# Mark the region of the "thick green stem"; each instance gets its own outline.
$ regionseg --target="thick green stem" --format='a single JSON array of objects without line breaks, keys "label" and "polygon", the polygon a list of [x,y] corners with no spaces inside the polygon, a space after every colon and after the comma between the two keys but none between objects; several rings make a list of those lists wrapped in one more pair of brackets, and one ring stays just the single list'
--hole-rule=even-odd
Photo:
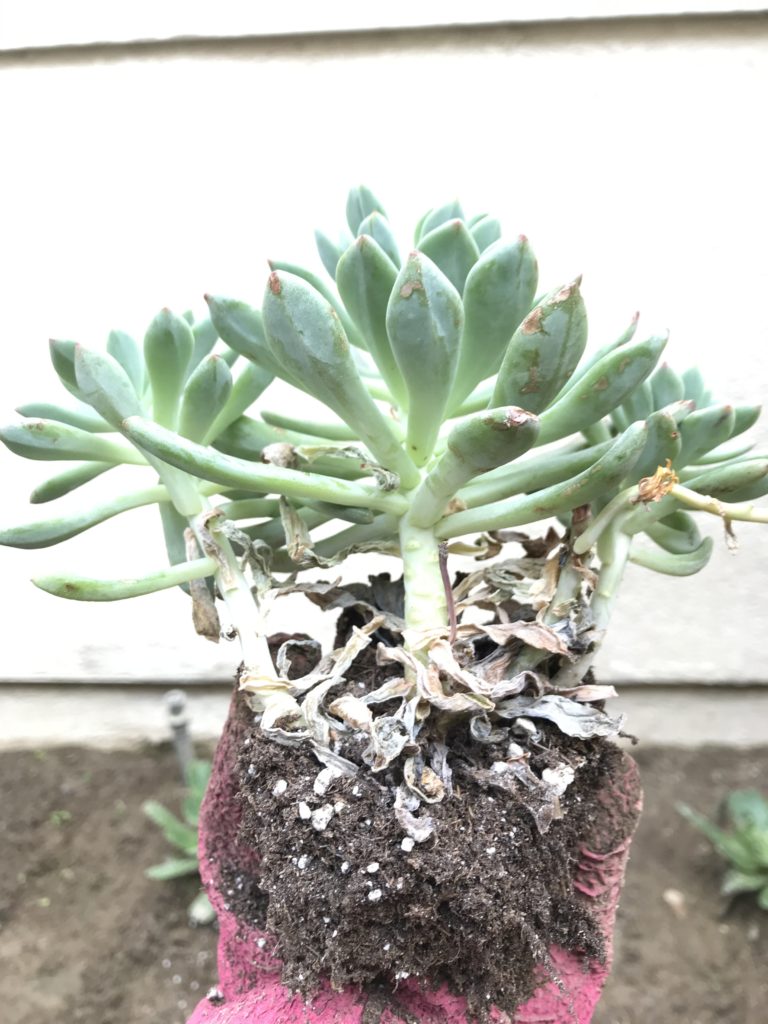
[{"label": "thick green stem", "polygon": [[447,627],[448,623],[447,599],[440,567],[439,543],[432,528],[422,528],[413,525],[407,514],[400,521],[400,541],[405,587],[405,620],[407,629],[424,630]]}]

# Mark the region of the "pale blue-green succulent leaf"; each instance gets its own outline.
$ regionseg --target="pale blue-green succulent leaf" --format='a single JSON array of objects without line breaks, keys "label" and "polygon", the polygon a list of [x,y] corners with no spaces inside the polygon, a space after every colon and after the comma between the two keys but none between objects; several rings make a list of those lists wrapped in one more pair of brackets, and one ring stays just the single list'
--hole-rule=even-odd
[{"label": "pale blue-green succulent leaf", "polygon": [[126,578],[107,580],[72,575],[56,574],[36,578],[32,581],[38,588],[55,596],[84,601],[114,601],[145,595],[176,586],[194,579],[202,579],[214,575],[218,567],[214,559],[206,557],[167,568],[140,578]]},{"label": "pale blue-green succulent leaf", "polygon": [[29,497],[30,503],[37,504],[46,503],[68,494],[114,467],[114,464],[94,462],[88,462],[78,464],[67,470],[52,477],[35,487]]},{"label": "pale blue-green succulent leaf", "polygon": [[695,462],[702,456],[731,437],[734,428],[735,416],[733,407],[729,405],[719,405],[696,410],[686,417],[680,427],[682,446],[679,461],[681,467]]},{"label": "pale blue-green succulent leaf", "polygon": [[340,299],[325,283],[320,277],[313,272],[299,265],[290,262],[278,260],[269,260],[270,271],[290,274],[303,280],[322,296],[325,301],[333,307],[343,327],[349,343],[363,350],[367,350],[365,340],[356,327]]},{"label": "pale blue-green succulent leaf", "polygon": [[734,406],[734,423],[730,438],[736,437],[752,427],[758,420],[763,407],[759,405]]},{"label": "pale blue-green succulent leaf", "polygon": [[351,237],[345,234],[338,243],[333,241],[321,231],[315,229],[315,238],[317,250],[324,267],[330,276],[335,279],[336,273],[336,267],[341,256],[351,242]]},{"label": "pale blue-green succulent leaf", "polygon": [[631,562],[640,566],[662,574],[677,576],[687,576],[695,574],[705,567],[709,560],[713,549],[714,543],[711,537],[705,537],[697,549],[691,552],[676,554],[658,548],[653,550],[633,546],[629,556]]},{"label": "pale blue-green succulent leaf", "polygon": [[698,471],[699,467],[708,466],[713,464],[722,463],[738,459],[753,450],[755,446],[754,441],[734,446],[722,445],[699,457],[698,462],[690,465],[690,470],[694,471]]},{"label": "pale blue-green succulent leaf", "polygon": [[189,324],[181,317],[165,308],[154,319],[147,330],[144,341],[144,357],[151,387],[154,419],[163,426],[176,428],[180,398],[194,348],[194,338]]},{"label": "pale blue-green succulent leaf", "polygon": [[702,404],[701,400],[705,392],[705,385],[703,377],[698,367],[692,367],[681,374],[684,390],[684,398],[696,403],[697,407],[701,408]]},{"label": "pale blue-green succulent leaf", "polygon": [[215,441],[219,435],[246,412],[267,388],[274,378],[271,372],[249,361],[234,378],[230,393],[226,401],[220,408],[216,416],[204,436],[203,443],[208,444]]},{"label": "pale blue-green succulent leaf", "polygon": [[211,320],[207,317],[191,324],[194,341],[194,345],[188,369],[188,373],[192,372],[213,349],[219,336],[217,331]]},{"label": "pale blue-green succulent leaf", "polygon": [[491,245],[500,240],[501,236],[501,226],[499,221],[495,218],[487,216],[470,225],[470,231],[481,253]]},{"label": "pale blue-green succulent leaf", "polygon": [[660,409],[674,402],[683,400],[685,396],[685,388],[681,377],[665,362],[658,367],[650,379],[653,403],[654,409]]},{"label": "pale blue-green succulent leaf", "polygon": [[407,391],[390,343],[386,323],[387,306],[397,278],[397,268],[378,243],[370,236],[361,234],[342,256],[337,267],[337,286],[345,305],[365,340],[368,350],[387,385],[401,408],[407,408]]},{"label": "pale blue-green succulent leaf", "polygon": [[409,407],[407,441],[408,454],[419,465],[424,465],[434,448],[454,381],[463,326],[463,310],[460,296],[452,284],[432,261],[422,253],[413,252],[399,274],[388,305],[386,323],[391,346],[409,393]]},{"label": "pale blue-green succulent leaf", "polygon": [[647,380],[640,383],[627,397],[622,405],[622,409],[629,423],[649,418],[654,409],[653,398],[650,384]]},{"label": "pale blue-green succulent leaf", "polygon": [[114,464],[123,463],[144,465],[146,460],[129,446],[102,434],[94,434],[66,424],[40,419],[0,427],[0,438],[12,452],[23,457],[42,461],[73,460],[108,462]]},{"label": "pale blue-green succulent leaf", "polygon": [[117,360],[108,354],[89,350],[77,345],[75,352],[75,369],[78,388],[85,399],[98,414],[118,430],[124,418],[142,413],[141,403],[129,376]]},{"label": "pale blue-green succulent leaf", "polygon": [[264,324],[268,340],[275,357],[288,367],[291,374],[305,383],[315,397],[328,406],[349,425],[381,464],[399,474],[405,487],[415,486],[419,474],[403,449],[390,423],[379,410],[365,388],[351,356],[346,334],[333,308],[314,290],[301,279],[290,274],[273,272],[266,289],[263,307]]},{"label": "pale blue-green succulent leaf", "polygon": [[652,372],[666,344],[667,336],[657,336],[638,342],[633,342],[612,351],[595,364],[581,379],[541,415],[541,428],[539,443],[554,441],[581,430],[607,415],[627,398]]},{"label": "pale blue-green succulent leaf", "polygon": [[401,262],[399,247],[391,227],[385,216],[376,210],[363,220],[359,226],[357,233],[358,237],[368,235],[378,244],[396,268],[400,268]]},{"label": "pale blue-green succulent leaf", "polygon": [[552,294],[526,316],[511,338],[499,370],[492,401],[493,405],[507,404],[520,406],[532,412],[542,412],[560,391],[575,369],[585,349],[587,337],[587,317],[579,286],[580,278]]},{"label": "pale blue-green succulent leaf", "polygon": [[709,496],[725,502],[739,502],[755,500],[768,493],[768,458],[758,458],[714,467],[685,481],[687,487],[705,496]]},{"label": "pale blue-green succulent leaf", "polygon": [[[498,370],[512,335],[531,308],[538,280],[537,262],[526,238],[522,236],[513,242],[499,241],[484,251],[469,273],[463,293],[465,320],[457,372],[449,406],[453,410],[470,394],[478,383]],[[491,401],[490,394],[484,405]]]},{"label": "pale blue-green succulent leaf", "polygon": [[431,209],[419,220],[416,231],[415,240],[417,246],[423,237],[436,228],[451,220],[465,220],[462,205],[458,200],[454,200],[442,206]]},{"label": "pale blue-green succulent leaf", "polygon": [[441,516],[447,504],[464,484],[477,475],[510,463],[532,447],[538,432],[538,420],[536,416],[517,407],[504,407],[475,415],[457,425],[448,436],[445,451],[424,479],[412,498],[410,521],[416,527],[429,527]]},{"label": "pale blue-green succulent leaf", "polygon": [[346,207],[347,222],[353,235],[357,236],[360,225],[364,219],[374,212],[378,212],[386,216],[383,206],[370,189],[365,186],[361,185],[351,189],[348,195]]},{"label": "pale blue-green succulent leaf", "polygon": [[468,274],[479,258],[480,252],[477,244],[463,221],[456,219],[445,223],[423,235],[419,243],[419,251],[427,255],[455,287],[460,296],[463,293]]},{"label": "pale blue-green succulent leaf", "polygon": [[215,354],[211,354],[204,357],[188,378],[184,386],[179,412],[178,431],[181,435],[197,442],[203,442],[211,425],[225,405],[232,391],[232,375],[227,363]]},{"label": "pale blue-green succulent leaf", "polygon": [[768,801],[759,790],[752,789],[731,791],[726,800],[726,805],[729,817],[736,829],[754,828],[759,829],[768,833]]},{"label": "pale blue-green succulent leaf", "polygon": [[316,510],[325,516],[329,520],[337,519],[356,524],[361,524],[365,525],[373,522],[375,518],[374,513],[370,510],[359,508],[347,508],[327,502],[321,502],[307,502],[307,507]]},{"label": "pale blue-green succulent leaf", "polygon": [[220,337],[229,347],[269,373],[295,384],[271,352],[264,330],[261,312],[246,303],[228,298],[205,295],[212,321]]},{"label": "pale blue-green succulent leaf", "polygon": [[652,476],[660,466],[664,467],[668,459],[675,466],[681,450],[680,432],[673,415],[658,410],[647,418],[648,435],[645,447],[638,460],[633,467],[631,477],[625,481],[625,485],[632,484],[645,477]]},{"label": "pale blue-green succulent leaf", "polygon": [[164,487],[157,486],[104,501],[85,509],[39,521],[0,530],[0,544],[23,549],[35,549],[55,545],[71,538],[123,512],[157,502],[168,501],[168,496]]},{"label": "pale blue-green succulent leaf", "polygon": [[[635,313],[627,326],[617,339],[600,347],[581,362],[563,388],[556,400],[558,400],[579,381],[583,378],[588,371],[610,353],[616,349],[625,345],[632,340],[636,332],[639,319],[639,313]],[[630,422],[622,414],[621,419],[623,425],[619,429],[626,429]],[[619,412],[619,408],[614,411]]]},{"label": "pale blue-green succulent leaf", "polygon": [[752,874],[758,871],[761,866],[750,849],[744,842],[742,837],[737,833],[730,833],[718,827],[708,820],[705,816],[684,804],[678,804],[677,809],[687,820],[704,834],[719,854],[747,874]]},{"label": "pale blue-green succulent leaf", "polygon": [[76,342],[69,340],[50,339],[49,344],[49,352],[52,364],[60,380],[67,390],[76,397],[82,400],[77,384],[74,365]]},{"label": "pale blue-green succulent leaf", "polygon": [[702,538],[695,520],[690,514],[681,509],[667,516],[662,520],[648,525],[645,531],[652,540],[663,549],[673,554],[688,554],[696,550],[702,542]]},{"label": "pale blue-green succulent leaf", "polygon": [[597,462],[612,446],[613,440],[585,448],[575,451],[549,452],[526,459],[515,465],[509,465],[485,474],[470,483],[459,492],[458,497],[467,508],[472,508],[518,494],[531,493],[572,478]]},{"label": "pale blue-green succulent leaf", "polygon": [[437,524],[436,533],[440,540],[473,532],[508,528],[563,514],[592,501],[615,488],[629,472],[645,446],[647,431],[645,424],[637,423],[630,426],[625,433],[618,437],[605,454],[592,465],[573,478],[542,489],[532,494],[510,498],[450,515]]},{"label": "pale blue-green succulent leaf", "polygon": [[258,493],[279,493],[291,498],[325,500],[344,505],[365,507],[400,513],[407,508],[407,501],[402,495],[384,492],[376,487],[289,469],[269,464],[257,464],[231,457],[193,443],[143,418],[135,417],[124,422],[125,434],[136,444],[163,462],[192,475],[222,485],[253,490]]},{"label": "pale blue-green succulent leaf", "polygon": [[107,344],[107,353],[117,360],[128,376],[137,395],[142,396],[145,385],[144,361],[139,347],[134,339],[124,331],[114,330],[109,333]]},{"label": "pale blue-green succulent leaf", "polygon": [[333,441],[350,441],[357,440],[357,434],[340,419],[334,422],[309,420],[284,414],[273,410],[261,409],[260,413],[264,422],[273,426],[285,429],[304,436],[309,435],[316,438]]},{"label": "pale blue-green succulent leaf", "polygon": [[64,407],[54,403],[38,402],[30,402],[16,408],[16,412],[28,418],[36,418],[57,421],[93,433],[113,432],[115,428],[95,412],[90,406],[80,403],[78,408]]}]

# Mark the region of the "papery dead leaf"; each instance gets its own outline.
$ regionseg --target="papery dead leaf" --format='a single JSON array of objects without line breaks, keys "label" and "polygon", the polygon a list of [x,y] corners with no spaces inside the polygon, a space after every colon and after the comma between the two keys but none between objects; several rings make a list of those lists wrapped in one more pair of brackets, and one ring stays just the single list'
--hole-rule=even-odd
[{"label": "papery dead leaf", "polygon": [[626,715],[622,714],[614,718],[595,708],[555,694],[549,694],[534,698],[522,696],[514,698],[496,705],[495,712],[505,719],[521,717],[532,718],[542,718],[553,722],[565,735],[585,739],[597,736],[608,737],[618,735],[623,727]]}]

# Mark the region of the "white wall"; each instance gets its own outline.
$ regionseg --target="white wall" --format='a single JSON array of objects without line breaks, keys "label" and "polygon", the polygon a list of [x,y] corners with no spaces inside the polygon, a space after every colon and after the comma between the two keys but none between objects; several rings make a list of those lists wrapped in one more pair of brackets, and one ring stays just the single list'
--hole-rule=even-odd
[{"label": "white wall", "polygon": [[[761,401],[768,379],[765,240],[766,236],[764,108],[768,87],[768,31],[764,19],[731,19],[475,30],[185,47],[38,58],[1,58],[0,82],[3,122],[0,277],[4,290],[0,414],[6,420],[19,402],[58,394],[47,360],[47,337],[70,337],[99,346],[112,326],[140,334],[161,305],[183,310],[208,290],[259,300],[268,255],[310,261],[312,228],[340,225],[347,186],[365,180],[383,197],[404,238],[422,209],[458,194],[470,211],[489,208],[513,231],[527,233],[539,257],[543,280],[554,285],[582,271],[594,345],[607,341],[640,309],[643,330],[670,327],[669,360],[680,369],[697,360],[723,399]],[[229,674],[236,653],[190,636],[185,601],[175,593],[115,605],[83,608],[37,593],[27,581],[32,574],[64,567],[105,575],[154,569],[164,557],[153,515],[138,512],[60,547],[32,553],[0,550],[3,584],[3,678],[172,678]],[[765,679],[763,582],[768,561],[768,530],[743,525],[737,557],[720,546],[711,566],[700,576],[678,581],[631,571],[601,667],[604,679]],[[25,462],[1,450],[3,523],[27,516],[26,492],[57,465]],[[300,626],[290,611],[280,624]]]}]

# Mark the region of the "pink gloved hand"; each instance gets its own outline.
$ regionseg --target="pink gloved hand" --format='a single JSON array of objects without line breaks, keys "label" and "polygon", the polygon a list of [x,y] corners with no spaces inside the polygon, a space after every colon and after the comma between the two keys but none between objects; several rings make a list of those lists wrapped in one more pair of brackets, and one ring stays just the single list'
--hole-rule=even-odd
[{"label": "pink gloved hand", "polygon": [[[421,1024],[467,1024],[466,1000],[443,988],[425,992],[413,979],[399,985],[395,997],[402,1013],[389,1006],[377,1017],[365,994],[351,988],[340,993],[325,987],[309,1003],[280,984],[281,963],[270,954],[271,937],[238,920],[227,906],[220,878],[220,864],[236,865],[243,873],[258,874],[258,854],[237,841],[241,812],[237,788],[236,762],[251,716],[243,713],[243,702],[235,693],[225,728],[217,749],[209,788],[202,808],[199,851],[201,876],[219,920],[218,966],[220,999],[204,998],[187,1024],[375,1024],[399,1024],[416,1018]],[[594,834],[584,838],[576,887],[590,903],[605,936],[606,962],[590,962],[559,948],[550,949],[551,965],[560,982],[546,981],[513,1017],[494,1009],[491,1019],[499,1024],[589,1024],[610,968],[614,920],[641,794],[636,764],[626,756],[626,771],[618,786],[601,793]],[[631,820],[631,829],[615,847],[605,852],[604,836],[616,836],[616,822]]]}]

